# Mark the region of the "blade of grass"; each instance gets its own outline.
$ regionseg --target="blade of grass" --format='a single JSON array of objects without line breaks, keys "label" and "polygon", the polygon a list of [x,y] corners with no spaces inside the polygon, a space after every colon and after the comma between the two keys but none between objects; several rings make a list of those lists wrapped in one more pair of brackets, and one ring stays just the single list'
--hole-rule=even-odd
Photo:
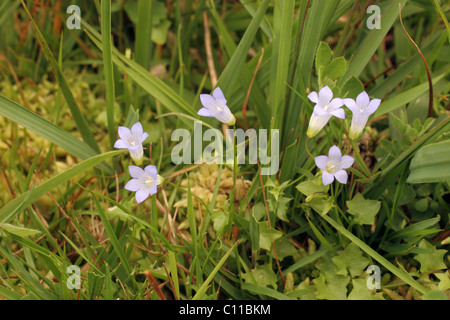
[{"label": "blade of grass", "polygon": [[398,17],[398,4],[402,7],[406,4],[407,0],[392,0],[391,2],[381,14],[382,18],[381,29],[375,29],[370,31],[356,50],[354,55],[350,62],[347,70],[343,77],[338,81],[338,86],[341,86],[352,76],[358,77],[372,57],[390,29]]},{"label": "blade of grass", "polygon": [[323,218],[339,232],[346,237],[375,260],[381,264],[387,269],[399,278],[423,294],[429,291],[423,286],[415,280],[407,273],[396,267],[386,259],[354,235],[335,221],[329,217],[325,215]]},{"label": "blade of grass", "polygon": [[199,289],[192,299],[193,300],[201,300],[204,295],[207,289],[209,284],[225,262],[233,251],[236,246],[239,242],[240,241],[237,241],[220,260],[204,282]]},{"label": "blade of grass", "polygon": [[0,222],[6,222],[7,218],[11,219],[10,213],[14,211],[17,215],[16,207],[20,206],[25,207],[37,200],[42,196],[67,181],[93,167],[103,161],[122,152],[123,151],[114,151],[95,156],[75,165],[50,179],[44,182],[40,185],[34,188],[34,190],[25,192],[16,198],[10,201],[0,209]]},{"label": "blade of grass", "polygon": [[35,22],[24,1],[22,1],[23,6],[31,22],[37,38],[50,65],[54,72],[72,115],[79,131],[83,139],[96,153],[100,152],[98,145],[85,118],[82,113],[73,95],[57,62],[52,53],[52,52],[39,28]]},{"label": "blade of grass", "polygon": [[115,101],[114,75],[113,70],[111,42],[111,0],[101,0],[101,31],[103,51],[103,66],[105,82],[106,109],[107,119],[107,124],[111,147],[113,147],[115,139],[114,117]]}]

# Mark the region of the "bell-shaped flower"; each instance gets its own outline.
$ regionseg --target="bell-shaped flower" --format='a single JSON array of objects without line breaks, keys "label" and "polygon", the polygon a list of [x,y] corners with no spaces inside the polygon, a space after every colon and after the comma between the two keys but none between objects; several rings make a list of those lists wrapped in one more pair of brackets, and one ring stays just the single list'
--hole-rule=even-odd
[{"label": "bell-shaped flower", "polygon": [[354,162],[354,158],[350,156],[346,155],[342,156],[340,150],[337,146],[333,146],[329,149],[328,156],[323,155],[315,157],[315,162],[317,166],[322,172],[322,180],[324,185],[331,184],[335,179],[341,183],[345,184],[347,183],[348,175],[344,169],[348,169],[352,166]]},{"label": "bell-shaped flower", "polygon": [[352,114],[352,120],[349,132],[349,136],[351,139],[355,139],[359,137],[363,131],[365,127],[368,120],[369,116],[375,112],[379,106],[381,101],[380,99],[370,99],[367,93],[364,91],[357,96],[356,101],[349,98],[343,99],[344,104],[351,110]]},{"label": "bell-shaped flower", "polygon": [[154,195],[157,191],[157,186],[161,184],[163,179],[160,175],[157,174],[157,169],[154,165],[149,165],[143,169],[137,166],[129,166],[129,172],[132,178],[125,186],[125,189],[130,190],[128,191],[136,192],[135,197],[137,202],[140,203],[147,199],[149,195]]},{"label": "bell-shaped flower", "polygon": [[227,105],[226,106],[227,101],[224,96],[223,93],[219,87],[218,87],[213,91],[212,95],[206,94],[201,94],[200,99],[203,106],[198,112],[197,114],[201,116],[214,117],[218,120],[230,126],[234,125],[236,120],[234,116],[231,112]]},{"label": "bell-shaped flower", "polygon": [[345,111],[340,107],[344,105],[342,99],[338,98],[333,99],[333,93],[331,89],[327,86],[326,86],[320,90],[318,94],[314,91],[309,94],[308,97],[315,104],[313,113],[311,116],[307,133],[307,137],[312,137],[316,135],[328,122],[332,116],[342,119],[346,118],[345,117]]},{"label": "bell-shaped flower", "polygon": [[128,128],[123,126],[119,126],[118,133],[120,138],[115,143],[114,148],[125,149],[123,148],[129,149],[130,155],[134,162],[138,165],[142,164],[143,160],[143,148],[142,143],[148,138],[148,133],[143,132],[143,128],[140,122],[136,122],[131,128],[131,130]]}]

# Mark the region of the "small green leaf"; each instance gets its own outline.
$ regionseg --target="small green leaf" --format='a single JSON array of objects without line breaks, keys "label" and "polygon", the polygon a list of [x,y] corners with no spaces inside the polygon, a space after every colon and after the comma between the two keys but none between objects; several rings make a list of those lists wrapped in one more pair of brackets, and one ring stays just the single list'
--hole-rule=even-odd
[{"label": "small green leaf", "polygon": [[228,223],[228,214],[225,213],[225,212],[217,210],[218,211],[214,211],[211,215],[211,218],[213,222],[213,226],[215,231],[219,234],[221,234],[224,230],[226,226]]},{"label": "small green leaf", "polygon": [[325,76],[331,79],[337,79],[344,75],[347,67],[346,61],[344,57],[340,57],[333,59],[328,66],[327,65],[324,71],[324,76]]},{"label": "small green leaf", "polygon": [[421,265],[420,270],[422,273],[426,273],[437,270],[446,269],[447,267],[443,260],[444,256],[448,251],[444,249],[438,249],[434,246],[424,239],[423,238],[418,247],[427,251],[426,253],[422,253],[418,254],[413,258],[418,261],[419,261]]},{"label": "small green leaf", "polygon": [[353,76],[347,80],[341,90],[340,94],[342,98],[349,98],[356,99],[356,98],[360,93],[364,91],[364,87],[362,83],[359,79],[354,76]]},{"label": "small green leaf", "polygon": [[277,287],[277,278],[275,274],[271,268],[268,264],[264,265],[259,265],[255,268],[242,275],[242,277],[246,284],[256,284],[267,287],[272,286],[275,290]]},{"label": "small green leaf", "polygon": [[381,205],[381,202],[376,200],[365,200],[361,193],[357,193],[352,200],[346,202],[348,208],[348,212],[354,216],[354,223],[365,224],[372,225],[374,222],[374,218],[380,209]]},{"label": "small green leaf", "polygon": [[334,197],[315,196],[307,202],[315,211],[321,215],[325,215],[326,214],[330,211],[334,204]]},{"label": "small green leaf", "polygon": [[272,247],[272,243],[276,240],[282,237],[282,233],[279,231],[269,227],[269,225],[268,221],[264,221],[259,223],[260,238],[259,240],[260,246],[261,248],[269,251]]},{"label": "small green leaf", "polygon": [[313,280],[317,287],[317,299],[338,300],[345,300],[347,297],[347,286],[350,280],[350,276],[345,276],[333,273],[334,272],[321,272],[319,277]]},{"label": "small green leaf", "polygon": [[369,289],[368,290],[366,279],[352,279],[352,282],[353,288],[349,295],[348,294],[347,300],[381,300],[381,297],[372,292],[374,291]]},{"label": "small green leaf", "polygon": [[316,53],[316,57],[315,62],[316,72],[319,73],[321,67],[325,67],[328,65],[331,58],[332,52],[329,46],[326,42],[320,42]]},{"label": "small green leaf", "polygon": [[348,271],[352,277],[359,276],[363,274],[365,269],[369,264],[369,259],[368,259],[362,255],[362,252],[356,244],[350,243],[340,254],[332,258],[337,267],[336,274],[347,275]]},{"label": "small green leaf", "polygon": [[442,291],[450,289],[450,274],[448,270],[446,272],[442,273],[434,273],[434,277],[435,275],[440,281],[437,288]]},{"label": "small green leaf", "polygon": [[309,197],[317,193],[327,194],[328,190],[329,190],[329,186],[324,186],[322,181],[320,177],[319,176],[312,179],[309,179],[297,185],[296,188],[303,194],[308,197]]}]

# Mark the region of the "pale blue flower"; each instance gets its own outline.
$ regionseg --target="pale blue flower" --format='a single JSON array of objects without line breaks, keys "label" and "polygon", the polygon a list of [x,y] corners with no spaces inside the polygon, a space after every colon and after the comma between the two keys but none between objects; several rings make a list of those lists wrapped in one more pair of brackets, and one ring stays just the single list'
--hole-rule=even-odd
[{"label": "pale blue flower", "polygon": [[226,106],[227,101],[224,96],[223,93],[219,87],[218,87],[213,91],[212,95],[206,94],[201,94],[200,99],[203,106],[198,112],[197,114],[201,116],[213,117],[222,122],[230,126],[234,125],[236,120],[234,116],[231,112],[227,105]]},{"label": "pale blue flower", "polygon": [[143,160],[143,148],[142,143],[148,138],[148,133],[143,132],[143,128],[140,122],[136,122],[131,128],[131,130],[128,128],[123,126],[119,126],[118,133],[120,138],[115,143],[114,148],[125,149],[123,148],[129,149],[130,155],[134,162],[138,165],[142,164]]},{"label": "pale blue flower", "polygon": [[344,105],[342,99],[338,98],[333,99],[333,93],[331,89],[327,86],[326,86],[320,90],[318,94],[314,91],[309,94],[308,97],[311,101],[315,103],[313,114],[311,116],[307,132],[307,136],[311,138],[317,134],[328,122],[332,116],[342,119],[346,118],[345,117],[345,111],[340,107]]},{"label": "pale blue flower", "polygon": [[344,104],[352,111],[352,119],[351,126],[349,132],[349,136],[351,139],[355,139],[359,137],[363,131],[367,123],[369,116],[375,112],[381,103],[381,99],[370,99],[367,93],[364,91],[357,96],[356,101],[349,98],[343,99]]},{"label": "pale blue flower", "polygon": [[140,203],[147,199],[149,195],[154,195],[157,191],[157,186],[161,184],[163,179],[160,175],[157,174],[157,170],[155,166],[149,165],[142,169],[137,166],[129,166],[129,172],[132,178],[125,186],[125,189],[130,190],[128,191],[136,192],[135,197],[137,202]]},{"label": "pale blue flower", "polygon": [[342,156],[340,150],[337,146],[333,146],[329,149],[328,156],[323,155],[315,157],[315,162],[317,166],[322,172],[322,180],[324,185],[331,184],[335,179],[341,183],[345,184],[347,183],[348,175],[344,169],[348,169],[352,166],[354,162],[354,158],[350,156],[346,155]]}]

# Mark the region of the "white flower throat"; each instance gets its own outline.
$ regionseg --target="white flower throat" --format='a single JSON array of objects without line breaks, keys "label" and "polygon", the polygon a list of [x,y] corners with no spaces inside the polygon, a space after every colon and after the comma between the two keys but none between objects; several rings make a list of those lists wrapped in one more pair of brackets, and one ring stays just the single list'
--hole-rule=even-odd
[{"label": "white flower throat", "polygon": [[152,178],[149,176],[148,175],[146,181],[145,179],[145,184],[149,187],[153,186],[154,182],[153,178]]},{"label": "white flower throat", "polygon": [[328,172],[332,174],[336,172],[338,168],[338,164],[337,163],[333,161],[328,161],[330,162],[327,162],[325,169]]}]

